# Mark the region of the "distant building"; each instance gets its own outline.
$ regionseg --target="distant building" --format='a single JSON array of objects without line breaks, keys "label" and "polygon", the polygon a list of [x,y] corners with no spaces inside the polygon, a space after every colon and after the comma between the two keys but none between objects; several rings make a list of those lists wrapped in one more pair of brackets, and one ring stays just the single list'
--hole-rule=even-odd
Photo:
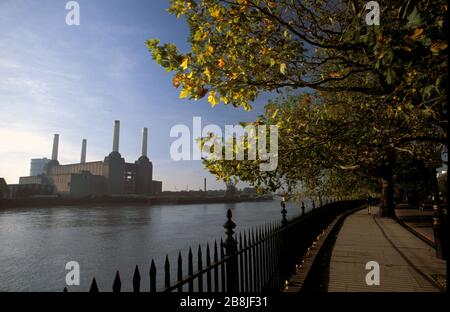
[{"label": "distant building", "polygon": [[9,188],[4,178],[0,178],[0,199],[4,199],[9,198]]},{"label": "distant building", "polygon": [[256,193],[256,188],[252,187],[245,187],[242,191],[242,193],[247,194],[256,194],[257,192]]},{"label": "distant building", "polygon": [[46,174],[47,170],[48,163],[50,162],[50,159],[46,158],[34,158],[36,159],[31,159],[30,164],[30,176],[36,176],[44,174]]},{"label": "distant building", "polygon": [[43,174],[41,174],[34,176],[20,177],[19,180],[19,184],[23,185],[28,184],[36,184],[51,185],[51,181],[50,180],[46,175],[45,173]]},{"label": "distant building", "polygon": [[55,133],[53,144],[52,159],[47,162],[45,166],[45,174],[20,178],[20,184],[31,184],[35,183],[45,185],[52,185],[57,194],[75,196],[121,195],[129,194],[152,195],[156,195],[162,193],[162,182],[153,180],[153,167],[152,163],[147,156],[147,128],[143,128],[142,137],[142,145],[141,156],[133,163],[126,163],[119,152],[119,141],[120,123],[117,119],[114,124],[113,141],[113,147],[112,152],[101,161],[86,162],[86,152],[87,142],[84,138],[82,142],[82,149],[80,163],[61,165],[58,161],[58,155],[59,135]]},{"label": "distant building", "polygon": [[54,188],[52,185],[38,184],[10,184],[9,186],[8,184],[9,190],[9,198],[13,199],[26,198],[27,198],[40,195],[52,195],[54,192]]}]

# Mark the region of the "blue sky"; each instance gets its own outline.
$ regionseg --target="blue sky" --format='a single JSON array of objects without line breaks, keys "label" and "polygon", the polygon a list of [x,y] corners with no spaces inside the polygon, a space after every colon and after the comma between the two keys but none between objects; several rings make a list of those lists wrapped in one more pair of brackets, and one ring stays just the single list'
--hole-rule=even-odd
[{"label": "blue sky", "polygon": [[183,19],[177,19],[166,12],[169,3],[165,0],[79,0],[81,20],[79,26],[68,26],[65,22],[67,0],[0,0],[0,142],[0,177],[5,177],[8,183],[17,183],[19,176],[29,175],[29,162],[31,158],[50,157],[53,133],[60,133],[59,159],[61,163],[79,162],[82,138],[88,139],[87,161],[100,160],[111,151],[113,121],[118,118],[121,122],[120,152],[127,161],[133,162],[139,157],[141,127],[149,127],[149,156],[154,165],[154,178],[163,181],[164,190],[200,189],[203,184],[203,177],[207,177],[210,189],[223,188],[223,183],[216,182],[214,177],[204,170],[200,161],[172,161],[169,154],[170,146],[175,139],[169,136],[171,127],[177,124],[187,124],[192,130],[192,116],[201,116],[203,125],[213,123],[222,127],[253,119],[262,112],[266,98],[261,98],[256,101],[254,110],[250,112],[223,105],[212,108],[205,100],[197,101],[182,100],[178,98],[179,91],[173,88],[171,82],[172,75],[167,73],[153,61],[144,42],[150,38],[158,38],[163,42],[173,42],[185,51],[188,47],[186,41],[188,29]]}]

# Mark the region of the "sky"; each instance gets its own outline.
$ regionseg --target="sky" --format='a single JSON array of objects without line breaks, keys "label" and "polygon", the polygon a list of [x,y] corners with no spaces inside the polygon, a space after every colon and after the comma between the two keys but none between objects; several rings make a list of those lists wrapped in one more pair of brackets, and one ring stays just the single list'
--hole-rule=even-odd
[{"label": "sky", "polygon": [[173,161],[170,156],[170,146],[177,139],[170,136],[170,129],[177,124],[185,124],[192,130],[193,116],[201,116],[203,125],[215,124],[224,129],[224,125],[234,125],[241,121],[250,121],[262,112],[268,97],[264,96],[255,101],[253,110],[249,112],[222,104],[213,108],[205,100],[193,101],[179,99],[179,91],[171,85],[172,74],[168,73],[153,61],[144,41],[151,38],[159,38],[162,43],[168,42],[175,43],[183,52],[188,50],[187,38],[188,30],[185,21],[167,13],[168,0],[79,0],[80,14],[80,26],[66,24],[66,0],[0,0],[0,177],[4,177],[9,184],[18,183],[19,177],[29,175],[30,158],[51,157],[52,142],[54,133],[60,134],[58,161],[63,164],[79,162],[82,138],[87,138],[87,161],[101,160],[111,152],[113,125],[115,119],[121,120],[120,152],[127,162],[134,162],[140,155],[141,129],[148,126],[149,132],[148,154],[154,168],[154,179],[163,181],[163,190],[197,190],[203,187],[203,178],[207,178],[208,189],[223,189],[225,185],[203,169],[201,161],[191,160]]}]

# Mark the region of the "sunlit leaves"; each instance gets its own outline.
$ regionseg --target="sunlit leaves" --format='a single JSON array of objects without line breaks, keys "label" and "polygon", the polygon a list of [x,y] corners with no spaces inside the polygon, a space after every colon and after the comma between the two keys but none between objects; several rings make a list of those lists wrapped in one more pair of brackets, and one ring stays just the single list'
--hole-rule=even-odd
[{"label": "sunlit leaves", "polygon": [[182,99],[187,98],[190,94],[189,90],[185,89],[181,89],[183,90],[180,92],[179,98]]},{"label": "sunlit leaves", "polygon": [[208,101],[211,105],[213,107],[219,103],[219,100],[218,99],[215,91],[210,91],[208,98]]},{"label": "sunlit leaves", "polygon": [[284,75],[286,74],[286,65],[285,63],[281,63],[280,66],[280,73]]},{"label": "sunlit leaves", "polygon": [[182,63],[181,62],[180,67],[184,70],[186,70],[188,68],[189,62],[189,57],[184,57]]},{"label": "sunlit leaves", "polygon": [[173,44],[160,44],[157,39],[148,40],[147,45],[155,61],[173,75],[172,85],[180,89],[180,98],[197,99],[206,98],[212,107],[220,102],[249,110],[253,102],[260,93],[278,91],[283,98],[288,89],[321,91],[268,104],[264,117],[257,121],[278,125],[283,135],[283,150],[286,154],[281,156],[280,172],[259,177],[252,164],[220,163],[209,164],[208,169],[221,177],[240,176],[261,186],[279,185],[282,180],[294,183],[299,180],[314,181],[313,174],[334,164],[346,165],[353,163],[364,165],[383,160],[393,147],[409,150],[413,148],[402,141],[405,136],[442,137],[447,120],[446,92],[448,44],[443,30],[448,6],[445,1],[418,1],[406,7],[399,1],[388,1],[383,6],[383,18],[380,27],[367,27],[360,12],[349,9],[347,1],[293,1],[289,0],[271,1],[223,1],[213,0],[193,1],[171,0],[170,13],[185,17],[190,28],[189,51],[181,54]]}]

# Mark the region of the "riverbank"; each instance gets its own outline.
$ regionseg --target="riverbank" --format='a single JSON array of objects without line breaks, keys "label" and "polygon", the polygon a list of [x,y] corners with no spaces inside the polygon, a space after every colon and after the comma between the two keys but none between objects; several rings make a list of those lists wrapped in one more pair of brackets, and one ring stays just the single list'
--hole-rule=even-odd
[{"label": "riverbank", "polygon": [[274,198],[270,195],[266,196],[246,197],[203,196],[176,197],[150,196],[146,197],[140,196],[109,196],[86,198],[51,197],[28,198],[18,199],[0,199],[0,209],[5,208],[35,208],[44,207],[67,206],[80,206],[96,204],[101,205],[107,204],[110,205],[121,205],[126,204],[141,205],[178,205],[201,204],[230,203],[268,201]]}]

